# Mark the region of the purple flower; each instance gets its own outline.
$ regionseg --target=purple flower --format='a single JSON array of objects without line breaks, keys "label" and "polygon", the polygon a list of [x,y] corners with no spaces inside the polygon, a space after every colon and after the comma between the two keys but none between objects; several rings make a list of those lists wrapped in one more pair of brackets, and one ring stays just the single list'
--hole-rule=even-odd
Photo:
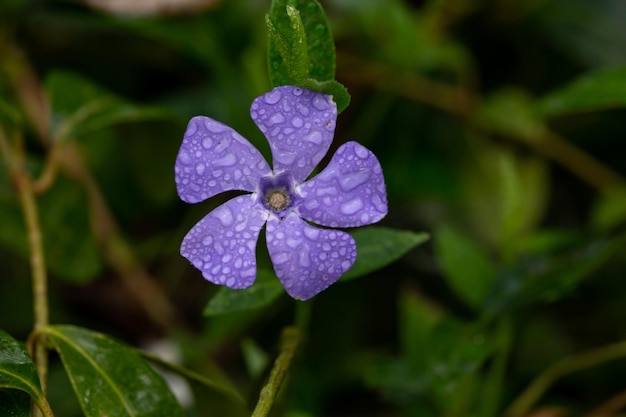
[{"label": "purple flower", "polygon": [[189,122],[175,165],[175,180],[180,198],[189,203],[197,203],[228,190],[242,190],[250,193],[233,198],[210,212],[189,231],[182,242],[181,252],[209,281],[235,289],[247,288],[254,282],[256,275],[256,245],[260,231],[265,223],[268,250],[277,275],[288,294],[296,299],[307,300],[327,288],[352,266],[356,257],[356,246],[352,236],[342,231],[316,227],[309,223],[334,228],[356,227],[377,222],[387,214],[386,191],[380,163],[369,150],[355,142],[348,142],[339,147],[326,168],[310,180],[306,179],[326,154],[332,142],[337,114],[336,106],[330,96],[294,86],[281,86],[255,99],[251,107],[251,117],[269,141],[273,159],[272,170],[259,151],[233,129],[208,117],[196,116]]}]

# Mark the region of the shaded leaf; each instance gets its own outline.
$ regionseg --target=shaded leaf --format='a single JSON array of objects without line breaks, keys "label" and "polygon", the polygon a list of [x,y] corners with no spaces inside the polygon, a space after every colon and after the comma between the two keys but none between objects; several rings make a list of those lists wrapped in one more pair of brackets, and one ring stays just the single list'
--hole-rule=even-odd
[{"label": "shaded leaf", "polygon": [[249,288],[241,290],[235,290],[225,287],[221,287],[209,302],[205,308],[204,313],[207,316],[212,316],[261,308],[270,304],[280,297],[283,292],[283,288],[274,273],[266,270],[258,270],[256,282]]},{"label": "shaded leaf", "polygon": [[495,280],[496,272],[495,268],[488,256],[481,248],[468,238],[450,227],[443,227],[435,234],[435,250],[441,267],[448,283],[455,293],[470,306],[476,308],[480,307]]},{"label": "shaded leaf", "polygon": [[551,302],[561,298],[573,291],[580,283],[584,279],[605,263],[616,250],[622,248],[626,239],[625,235],[609,240],[605,239],[589,240],[552,252],[539,253],[521,258],[515,266],[501,273],[486,300],[485,307],[491,314],[497,314],[529,306],[541,302]]},{"label": "shaded leaf", "polygon": [[410,250],[429,239],[429,235],[424,232],[417,233],[403,230],[398,230],[382,227],[369,227],[359,229],[351,233],[356,242],[357,248],[357,258],[354,264],[341,278],[341,280],[347,280],[362,276],[381,268],[400,258]]},{"label": "shaded leaf", "polygon": [[536,105],[537,112],[544,117],[556,116],[569,113],[577,113],[626,107],[626,67],[618,67],[590,72],[542,98]]},{"label": "shaded leaf", "polygon": [[[24,347],[4,331],[0,330],[0,416],[11,415],[19,416],[24,415],[23,410],[24,402],[26,401],[28,413],[26,415],[30,414],[30,401],[28,401],[28,394],[41,407],[47,407],[47,402],[41,390],[39,378],[33,362]],[[24,395],[16,394],[11,390],[18,390],[27,394],[25,401]]]},{"label": "shaded leaf", "polygon": [[50,74],[46,80],[46,87],[51,98],[53,117],[53,128],[52,137],[59,142],[79,137],[95,130],[121,123],[149,120],[159,120],[172,118],[172,114],[164,109],[153,107],[136,106],[108,92],[102,88],[78,75],[61,71],[57,71]]},{"label": "shaded leaf", "polygon": [[68,325],[58,325],[45,327],[42,332],[47,334],[52,345],[58,352],[86,417],[100,417],[104,415],[124,417],[155,416],[185,416],[186,414],[176,400],[164,381],[135,350],[100,333]]}]

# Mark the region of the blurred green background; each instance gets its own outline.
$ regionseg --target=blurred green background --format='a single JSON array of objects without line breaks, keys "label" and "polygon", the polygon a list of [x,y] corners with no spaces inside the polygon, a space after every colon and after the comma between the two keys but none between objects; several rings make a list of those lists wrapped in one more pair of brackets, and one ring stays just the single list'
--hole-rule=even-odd
[{"label": "blurred green background", "polygon": [[[626,3],[620,0],[322,0],[336,40],[337,79],[349,89],[353,102],[339,117],[333,150],[348,139],[360,142],[377,154],[385,173],[390,212],[380,225],[398,229],[430,232],[432,239],[391,265],[365,277],[332,286],[310,303],[309,331],[274,415],[294,416],[500,416],[531,381],[559,360],[626,339],[625,223]],[[254,404],[267,362],[274,356],[280,329],[300,314],[286,294],[266,308],[205,318],[203,310],[216,289],[177,253],[185,231],[226,197],[190,206],[177,199],[172,170],[188,119],[203,114],[232,126],[269,156],[269,148],[248,115],[251,101],[271,88],[266,69],[268,0],[138,1],[2,0],[0,7],[0,125],[7,136],[23,138],[28,170],[35,179],[46,175],[46,159],[56,152],[57,172],[37,196],[50,277],[51,322],[83,325],[140,346],[167,336],[181,348],[183,363],[203,373],[229,375]],[[33,327],[32,301],[25,226],[5,159],[0,164],[0,329],[24,341]],[[626,402],[626,360],[602,361],[562,377],[524,416],[618,416]],[[59,417],[81,415],[57,360],[52,356],[51,405]],[[196,395],[196,416],[230,415],[220,395],[203,391]]]}]

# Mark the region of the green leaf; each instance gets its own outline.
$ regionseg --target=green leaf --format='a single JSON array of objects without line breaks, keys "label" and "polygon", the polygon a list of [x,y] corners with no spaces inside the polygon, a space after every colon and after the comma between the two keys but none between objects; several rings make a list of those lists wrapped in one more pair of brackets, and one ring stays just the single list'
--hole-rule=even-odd
[{"label": "green leaf", "polygon": [[[23,415],[21,411],[24,399],[20,395],[4,391],[4,389],[18,390],[27,393],[42,408],[48,408],[44,395],[41,390],[39,378],[33,362],[24,347],[4,331],[0,330],[0,412],[0,416],[11,415],[5,410],[10,408],[14,410],[14,415],[17,416]],[[29,400],[27,401],[28,409],[30,408]],[[9,407],[9,402],[15,405]]]},{"label": "green leaf", "polygon": [[547,95],[536,103],[536,110],[540,115],[545,117],[556,116],[571,113],[577,113],[626,107],[626,67],[618,67],[591,72],[580,77],[563,87]]},{"label": "green leaf", "polygon": [[86,417],[117,416],[121,417],[158,416],[186,417],[185,412],[178,403],[164,381],[135,350],[100,333],[68,325],[57,325],[44,328],[41,332],[48,335],[50,342],[59,354]]},{"label": "green leaf", "polygon": [[610,240],[603,239],[585,240],[574,245],[570,245],[566,248],[558,247],[550,252],[543,252],[520,258],[517,264],[510,269],[503,271],[487,297],[485,307],[491,314],[498,314],[518,309],[541,302],[552,302],[561,298],[568,294],[578,286],[580,282],[601,266],[618,250],[624,247],[626,236],[623,235]]},{"label": "green leaf", "polygon": [[[269,58],[270,77],[274,86],[291,84],[295,81],[291,76],[291,72],[288,67],[296,60],[305,58],[306,72],[310,78],[320,81],[333,80],[335,69],[335,50],[332,36],[326,15],[317,0],[273,0],[271,6],[268,20],[272,21],[273,29],[270,29]],[[292,55],[286,60],[279,48],[285,52],[284,44]],[[275,44],[278,34],[284,43],[282,47]]]},{"label": "green leaf", "polygon": [[153,107],[136,106],[112,94],[91,82],[77,75],[61,71],[57,71],[50,74],[46,80],[46,88],[51,98],[53,117],[53,129],[52,136],[55,141],[61,142],[83,136],[93,131],[121,123],[136,122],[148,120],[172,119],[172,114],[164,109]]},{"label": "green leaf", "polygon": [[350,102],[350,97],[345,87],[334,80],[335,68],[335,52],[333,39],[325,13],[317,0],[273,0],[270,11],[266,18],[269,34],[268,65],[270,78],[273,86],[286,85],[297,85],[323,93],[332,95],[336,104],[339,112],[343,111]]},{"label": "green leaf", "polygon": [[435,234],[435,253],[448,283],[454,292],[471,307],[479,308],[490,290],[495,280],[496,274],[495,268],[488,256],[480,247],[459,232],[449,227],[443,227]]},{"label": "green leaf", "polygon": [[225,287],[221,287],[210,301],[205,308],[204,313],[207,316],[214,316],[218,315],[262,308],[270,304],[280,297],[284,291],[278,279],[273,272],[265,270],[258,270],[256,282],[250,287],[242,290],[235,290]]},{"label": "green leaf", "polygon": [[359,277],[381,268],[400,258],[410,250],[429,239],[429,235],[423,232],[418,233],[381,227],[369,227],[356,230],[351,233],[356,242],[357,248],[357,258],[353,266],[341,278],[342,281]]},{"label": "green leaf", "polygon": [[348,107],[351,99],[350,95],[345,87],[340,83],[334,80],[321,82],[308,78],[302,82],[301,86],[325,94],[333,96],[333,100],[336,104],[338,113],[340,113]]}]

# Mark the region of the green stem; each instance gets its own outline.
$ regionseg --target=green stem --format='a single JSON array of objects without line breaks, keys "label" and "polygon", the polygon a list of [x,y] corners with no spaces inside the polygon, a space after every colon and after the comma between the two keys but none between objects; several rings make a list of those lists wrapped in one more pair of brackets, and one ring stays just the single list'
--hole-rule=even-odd
[{"label": "green stem", "polygon": [[[34,323],[34,332],[36,332],[49,324],[48,287],[47,276],[43,246],[43,242],[34,190],[32,180],[24,168],[24,158],[20,150],[13,151],[5,134],[0,129],[0,152],[6,160],[18,191],[20,203],[26,225],[29,250],[33,289]],[[42,393],[45,395],[47,388],[48,358],[45,340],[37,337],[32,354],[34,358],[41,386]],[[47,415],[51,415],[42,406],[42,411]]]},{"label": "green stem", "polygon": [[252,417],[267,417],[281,386],[300,340],[300,333],[297,327],[286,327],[283,331],[281,337],[281,349],[272,369],[268,380],[261,390],[258,402],[251,416]]},{"label": "green stem", "polygon": [[626,357],[626,341],[605,346],[582,354],[575,355],[562,359],[536,378],[518,397],[503,415],[507,417],[517,417],[526,415],[531,408],[540,398],[559,378],[575,372],[590,368],[602,363],[612,360]]}]

